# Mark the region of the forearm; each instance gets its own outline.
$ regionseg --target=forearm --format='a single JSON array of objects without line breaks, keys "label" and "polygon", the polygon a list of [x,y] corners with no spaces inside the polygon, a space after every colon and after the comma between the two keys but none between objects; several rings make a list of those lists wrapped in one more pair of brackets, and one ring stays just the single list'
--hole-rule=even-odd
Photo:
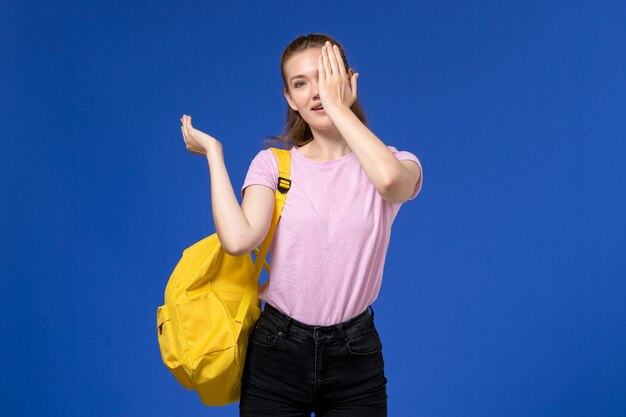
[{"label": "forearm", "polygon": [[237,199],[226,168],[221,146],[212,148],[207,151],[207,158],[209,166],[210,176],[212,209],[215,226],[218,237],[223,247],[228,253],[237,252],[243,243],[245,236],[249,235],[250,226]]},{"label": "forearm", "polygon": [[329,109],[331,113],[329,113],[335,125],[359,161],[362,168],[369,179],[382,195],[400,178],[406,175],[404,168],[396,157],[382,141],[367,128],[349,108],[345,107],[339,107],[335,109]]}]

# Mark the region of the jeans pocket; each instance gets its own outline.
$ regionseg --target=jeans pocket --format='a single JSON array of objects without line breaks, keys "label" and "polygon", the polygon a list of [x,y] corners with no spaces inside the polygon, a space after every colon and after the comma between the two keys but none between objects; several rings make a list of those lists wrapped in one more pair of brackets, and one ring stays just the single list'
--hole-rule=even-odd
[{"label": "jeans pocket", "polygon": [[353,335],[346,335],[346,343],[345,345],[348,352],[354,355],[370,355],[378,353],[382,350],[382,343],[379,335],[376,329],[373,326],[360,333]]},{"label": "jeans pocket", "polygon": [[254,327],[250,336],[250,341],[256,345],[266,347],[270,347],[274,346],[278,338],[278,333],[274,331],[271,331],[262,326],[261,324],[257,323]]}]

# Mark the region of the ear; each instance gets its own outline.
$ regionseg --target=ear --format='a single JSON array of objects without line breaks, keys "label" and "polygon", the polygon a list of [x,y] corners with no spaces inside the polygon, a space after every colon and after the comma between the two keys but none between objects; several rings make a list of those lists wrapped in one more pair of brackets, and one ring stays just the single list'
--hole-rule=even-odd
[{"label": "ear", "polygon": [[293,110],[297,112],[298,110],[295,104],[286,88],[284,88],[283,92],[288,104],[292,109]]}]

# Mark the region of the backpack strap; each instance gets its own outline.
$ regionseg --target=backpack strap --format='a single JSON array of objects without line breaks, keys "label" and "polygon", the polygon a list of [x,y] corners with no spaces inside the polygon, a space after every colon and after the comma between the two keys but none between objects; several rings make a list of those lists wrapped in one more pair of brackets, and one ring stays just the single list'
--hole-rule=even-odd
[{"label": "backpack strap", "polygon": [[250,281],[244,293],[234,322],[235,328],[235,339],[237,340],[242,328],[243,322],[253,296],[256,291],[256,285],[260,277],[261,269],[265,266],[268,272],[270,272],[266,259],[272,240],[286,200],[286,195],[291,185],[290,174],[291,156],[288,150],[276,148],[270,148],[274,153],[278,161],[278,168],[279,174],[276,193],[275,191],[275,202],[272,221],[268,232],[264,240],[259,248],[254,250],[256,257],[254,265],[254,277]]},{"label": "backpack strap", "polygon": [[[266,256],[270,246],[286,200],[286,194],[290,188],[291,184],[290,175],[290,154],[288,150],[274,148],[270,148],[274,153],[278,161],[278,169],[279,175],[277,183],[277,189],[275,193],[275,203],[272,221],[270,228],[260,248],[254,251],[257,256],[255,263],[255,281],[258,281],[262,267],[267,265]],[[269,266],[267,269],[268,273],[270,272]]]}]

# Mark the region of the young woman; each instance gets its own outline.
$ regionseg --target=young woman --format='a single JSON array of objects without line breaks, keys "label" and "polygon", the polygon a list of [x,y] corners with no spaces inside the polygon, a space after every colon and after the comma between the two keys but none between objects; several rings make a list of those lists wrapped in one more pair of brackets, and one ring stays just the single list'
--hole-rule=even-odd
[{"label": "young woman", "polygon": [[[240,416],[326,416],[387,416],[387,398],[381,340],[374,324],[371,306],[379,292],[392,223],[402,203],[415,197],[422,187],[421,164],[415,155],[386,145],[368,128],[357,98],[357,75],[348,65],[343,49],[336,40],[322,33],[297,37],[282,53],[281,68],[288,114],[286,128],[280,138],[291,153],[291,185],[271,247],[271,275],[258,293],[266,305],[251,334],[244,369],[240,406]],[[269,149],[261,150],[251,163],[241,191],[242,203],[240,207],[229,179],[219,141],[192,127],[190,116],[183,115],[181,128],[188,151],[207,156],[211,178],[212,206],[216,230],[225,251],[237,255],[249,253],[263,241],[271,221],[278,174],[276,157]]]}]

